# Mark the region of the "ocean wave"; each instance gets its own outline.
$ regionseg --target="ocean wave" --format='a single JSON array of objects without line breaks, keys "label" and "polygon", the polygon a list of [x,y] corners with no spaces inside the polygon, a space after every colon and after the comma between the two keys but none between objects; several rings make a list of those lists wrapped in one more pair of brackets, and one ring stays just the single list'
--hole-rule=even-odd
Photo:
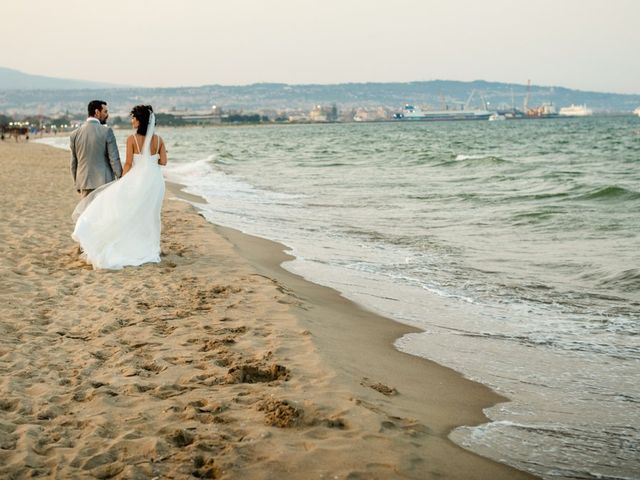
[{"label": "ocean wave", "polygon": [[515,195],[510,198],[513,200],[521,201],[538,200],[543,200],[563,198],[570,196],[570,194],[566,192],[553,192],[549,193],[540,193],[519,195],[519,196]]},{"label": "ocean wave", "polygon": [[[534,422],[527,423],[504,420],[496,420],[476,427],[459,427],[451,435],[452,439],[468,448],[479,447],[490,457],[494,457],[497,452],[486,449],[485,444],[497,444],[510,452],[521,450],[521,453],[528,452],[519,459],[511,458],[515,465],[524,470],[536,471],[541,464],[553,465],[552,469],[547,467],[545,478],[619,480],[630,480],[638,477],[634,474],[639,466],[635,449],[638,430],[631,426],[625,425],[603,426],[598,430],[588,425]],[[523,432],[528,440],[524,446],[517,447],[518,440]]]},{"label": "ocean wave", "polygon": [[[630,425],[617,425],[596,427],[569,423],[519,422],[504,420],[496,420],[476,427],[459,427],[452,432],[451,437],[455,442],[472,449],[479,448],[488,456],[494,458],[497,452],[492,450],[496,445],[503,448],[498,457],[503,461],[504,451],[512,462],[521,469],[540,473],[539,468],[541,464],[554,465],[545,471],[544,478],[619,480],[631,480],[637,478],[636,472],[639,466],[637,452],[638,429]],[[526,434],[527,442],[523,444],[519,439]],[[486,444],[492,445],[487,449]]]},{"label": "ocean wave", "polygon": [[490,154],[486,154],[470,155],[458,154],[454,160],[458,162],[462,161],[477,160],[481,160],[488,161],[492,163],[511,163],[510,161],[504,158],[494,155]]},{"label": "ocean wave", "polygon": [[533,225],[543,223],[549,220],[552,220],[566,212],[565,210],[557,208],[548,208],[548,209],[518,213],[512,216],[512,225],[516,226]]},{"label": "ocean wave", "polygon": [[587,200],[610,201],[623,201],[636,200],[640,199],[640,192],[627,189],[623,187],[612,185],[614,186],[608,186],[594,190],[590,192],[579,196],[576,200]]},{"label": "ocean wave", "polygon": [[350,166],[350,164],[342,162],[315,163],[312,164],[307,162],[300,162],[296,164],[297,167],[306,168],[320,168],[335,167],[339,167]]},{"label": "ocean wave", "polygon": [[58,137],[47,137],[41,138],[34,140],[34,143],[37,143],[46,145],[65,150],[70,151],[69,140],[68,136],[62,135]]},{"label": "ocean wave", "polygon": [[500,165],[513,163],[511,161],[494,155],[465,155],[459,154],[455,158],[432,165],[435,167],[444,167],[453,166],[457,167],[472,166]]},{"label": "ocean wave", "polygon": [[599,286],[604,287],[614,287],[625,292],[640,292],[640,268],[631,268],[617,273],[602,279],[598,283]]},{"label": "ocean wave", "polygon": [[460,154],[455,157],[456,162],[457,161],[471,160],[480,159],[484,159],[493,157],[490,155],[482,154],[468,155]]},{"label": "ocean wave", "polygon": [[212,162],[213,163],[223,165],[233,165],[236,160],[236,156],[229,152],[225,152],[221,153],[216,156],[212,155],[210,158]]},{"label": "ocean wave", "polygon": [[165,168],[167,175],[171,180],[182,181],[182,182],[197,178],[201,178],[209,174],[213,171],[212,163],[215,157],[213,154],[207,157],[193,162],[170,162]]}]

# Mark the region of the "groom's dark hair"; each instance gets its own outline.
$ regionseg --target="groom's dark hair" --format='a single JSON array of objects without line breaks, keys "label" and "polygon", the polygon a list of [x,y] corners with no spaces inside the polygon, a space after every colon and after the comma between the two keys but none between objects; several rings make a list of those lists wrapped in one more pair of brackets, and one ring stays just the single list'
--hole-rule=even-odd
[{"label": "groom's dark hair", "polygon": [[102,110],[103,106],[103,105],[107,105],[107,101],[97,100],[92,100],[88,105],[88,116],[90,117],[94,117],[95,115],[95,111],[98,110]]},{"label": "groom's dark hair", "polygon": [[135,118],[139,121],[139,125],[137,129],[137,134],[144,136],[146,135],[149,123],[150,116],[153,111],[152,105],[137,105],[131,110],[130,115]]}]

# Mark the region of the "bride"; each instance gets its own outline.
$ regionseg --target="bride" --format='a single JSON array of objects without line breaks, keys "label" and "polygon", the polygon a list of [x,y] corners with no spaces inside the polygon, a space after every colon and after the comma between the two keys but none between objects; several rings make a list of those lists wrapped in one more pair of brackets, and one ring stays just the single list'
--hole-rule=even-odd
[{"label": "bride", "polygon": [[126,160],[122,178],[97,189],[79,203],[72,216],[76,222],[72,238],[81,244],[82,258],[93,265],[94,269],[120,269],[126,266],[136,266],[149,262],[160,262],[160,233],[161,229],[160,214],[165,188],[164,180],[160,167],[167,164],[167,152],[162,138],[154,134],[155,118],[152,107],[148,105],[137,105],[131,111],[131,122],[136,133],[127,137]]}]

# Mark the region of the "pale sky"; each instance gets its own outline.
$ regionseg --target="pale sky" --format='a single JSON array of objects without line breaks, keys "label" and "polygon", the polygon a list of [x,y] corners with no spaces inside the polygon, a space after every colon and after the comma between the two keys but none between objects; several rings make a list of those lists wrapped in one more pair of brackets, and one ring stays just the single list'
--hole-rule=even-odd
[{"label": "pale sky", "polygon": [[640,0],[201,0],[18,0],[2,2],[0,9],[0,66],[40,75],[146,86],[194,86],[206,84],[240,85],[260,82],[317,83],[412,81],[439,79],[467,81],[477,79],[494,81],[563,86],[576,89],[640,94]]}]

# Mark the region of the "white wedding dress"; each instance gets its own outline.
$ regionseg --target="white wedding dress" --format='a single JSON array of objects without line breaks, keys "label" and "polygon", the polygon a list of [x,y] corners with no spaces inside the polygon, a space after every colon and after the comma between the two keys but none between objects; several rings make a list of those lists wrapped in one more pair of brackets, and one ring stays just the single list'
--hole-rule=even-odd
[{"label": "white wedding dress", "polygon": [[126,266],[136,266],[150,262],[160,262],[161,209],[165,188],[164,178],[158,163],[159,153],[150,154],[150,145],[153,134],[155,119],[152,113],[141,153],[134,154],[132,168],[121,178],[97,189],[79,203],[74,212],[73,217],[76,221],[72,238],[81,244],[82,258],[93,265],[94,269],[120,269]]}]

